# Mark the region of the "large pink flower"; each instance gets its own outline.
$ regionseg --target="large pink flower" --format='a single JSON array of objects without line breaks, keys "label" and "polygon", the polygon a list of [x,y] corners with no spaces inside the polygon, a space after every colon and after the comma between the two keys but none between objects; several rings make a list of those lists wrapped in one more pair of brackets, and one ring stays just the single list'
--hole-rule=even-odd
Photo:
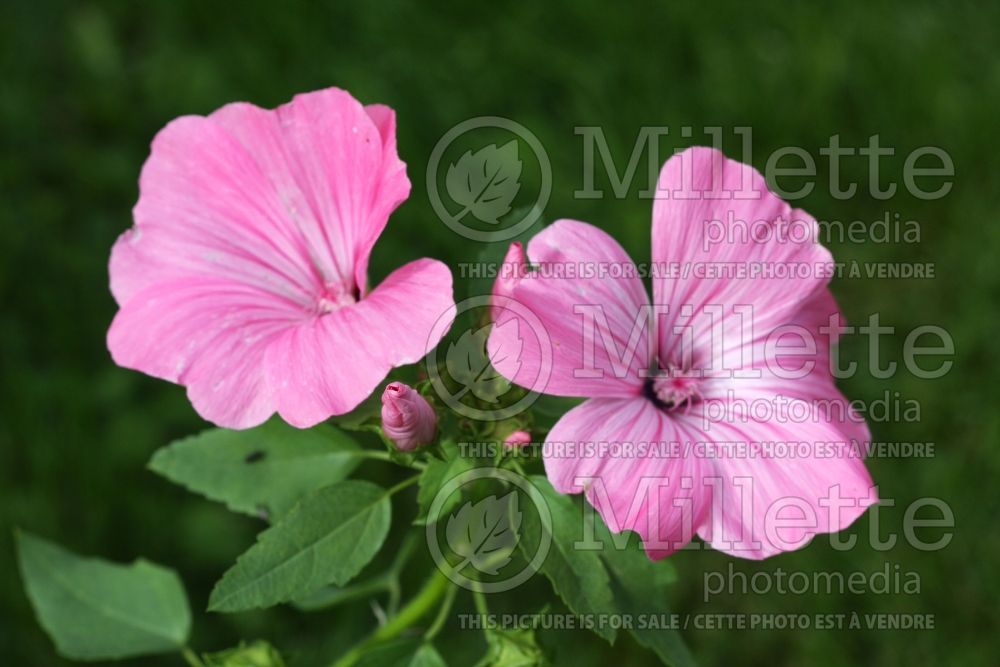
[{"label": "large pink flower", "polygon": [[363,106],[344,90],[333,88],[300,95],[273,111],[245,103],[229,104],[206,117],[184,116],[169,123],[154,140],[140,179],[140,198],[134,210],[135,227],[121,235],[110,259],[111,290],[120,307],[108,333],[108,346],[117,364],[186,386],[194,408],[208,420],[225,427],[244,428],[260,424],[276,411],[293,426],[306,427],[354,408],[374,390],[392,367],[417,361],[439,341],[428,338],[436,319],[453,305],[451,272],[440,262],[422,258],[397,269],[372,291],[367,288],[367,269],[370,254],[392,211],[409,195],[410,183],[396,149],[394,111],[382,105]]},{"label": "large pink flower", "polygon": [[[560,220],[532,238],[525,253],[515,243],[505,261],[532,265],[527,273],[506,268],[493,291],[530,309],[545,326],[547,337],[525,334],[530,324],[511,309],[498,308],[488,348],[501,374],[513,381],[544,393],[588,398],[561,418],[548,435],[544,451],[546,472],[555,489],[564,493],[584,492],[613,531],[638,531],[651,558],[664,557],[698,535],[714,547],[740,557],[761,558],[803,546],[815,533],[840,531],[877,499],[857,445],[869,439],[867,428],[835,386],[829,365],[829,347],[840,332],[839,311],[827,287],[833,260],[816,239],[817,222],[768,191],[761,174],[708,148],[693,148],[671,158],[662,169],[653,210],[652,243],[653,303],[648,298],[641,274],[618,243],[603,231],[581,222]],[[549,340],[552,348],[543,355],[539,340]],[[522,345],[520,357],[503,352]],[[519,326],[503,326],[515,318]]]}]

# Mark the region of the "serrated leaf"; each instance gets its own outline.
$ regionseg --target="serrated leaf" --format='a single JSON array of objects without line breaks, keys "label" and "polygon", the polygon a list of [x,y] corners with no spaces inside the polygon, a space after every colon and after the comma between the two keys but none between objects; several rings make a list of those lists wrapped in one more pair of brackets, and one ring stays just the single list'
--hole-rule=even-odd
[{"label": "serrated leaf", "polygon": [[449,548],[465,560],[455,570],[460,571],[468,563],[480,572],[496,575],[500,569],[510,562],[509,554],[518,543],[518,532],[522,519],[516,493],[512,492],[502,497],[492,495],[475,502],[467,501],[456,514],[450,516],[446,526],[446,538]]},{"label": "serrated leaf", "polygon": [[244,553],[216,585],[210,597],[209,610],[228,612],[266,607],[304,596],[328,584],[343,586],[355,576],[381,548],[389,528],[391,509],[388,492],[367,481],[348,480],[321,489],[306,497],[277,523],[259,535],[257,543]]},{"label": "serrated leaf", "polygon": [[[455,341],[449,344],[445,361],[447,370],[450,376],[465,388],[456,395],[456,399],[469,392],[481,400],[491,403],[496,403],[499,397],[509,389],[510,383],[496,371],[493,365],[510,357],[519,362],[523,344],[519,337],[509,337],[517,342],[514,348],[497,350],[492,358],[487,354],[486,343],[488,339],[491,325],[484,326],[467,330]],[[516,320],[511,320],[510,325],[517,326]]]},{"label": "serrated leaf", "polygon": [[493,225],[499,224],[501,218],[511,210],[511,205],[520,188],[519,180],[522,169],[522,163],[518,155],[518,146],[516,138],[499,148],[495,143],[474,152],[470,150],[463,154],[456,163],[450,164],[446,177],[446,188],[449,195],[462,209],[455,218],[460,219],[469,213],[482,222]]},{"label": "serrated leaf", "polygon": [[[613,579],[612,592],[617,613],[634,617],[642,615],[665,615],[670,613],[665,601],[669,599],[670,587],[676,580],[676,571],[668,561],[653,562],[645,555],[638,534],[630,533],[613,536],[600,517],[594,513],[595,540],[603,543],[604,549],[599,552]],[[676,667],[694,667],[694,660],[677,631],[669,628],[658,628],[634,623],[629,630],[639,643],[655,652],[664,663]]]},{"label": "serrated leaf", "polygon": [[258,427],[242,431],[215,429],[175,442],[157,451],[149,464],[149,468],[168,479],[208,498],[221,502],[234,511],[274,519],[286,513],[298,500],[321,487],[346,478],[360,462],[361,450],[352,438],[338,429],[324,425],[307,430],[296,429],[276,418]]},{"label": "serrated leaf", "polygon": [[421,525],[437,521],[440,517],[448,515],[461,499],[461,494],[457,491],[449,495],[440,506],[439,515],[435,517],[427,516],[438,492],[446,483],[474,467],[476,463],[472,460],[461,456],[457,447],[452,441],[446,441],[443,446],[445,459],[432,458],[428,462],[420,478],[417,497],[419,509],[418,516],[414,523]]},{"label": "serrated leaf", "polygon": [[40,623],[54,642],[59,653],[67,658],[79,660],[107,660],[177,651],[186,643],[190,629],[191,617],[186,595],[179,579],[173,571],[141,559],[125,565],[79,556],[55,544],[24,532],[17,532],[16,539],[19,564],[26,591]]},{"label": "serrated leaf", "polygon": [[355,663],[356,667],[446,667],[446,664],[434,647],[419,638],[399,638],[376,646],[364,653]]},{"label": "serrated leaf", "polygon": [[[574,613],[599,615],[613,612],[615,608],[610,586],[611,580],[600,557],[596,552],[576,549],[573,544],[583,538],[582,509],[568,496],[557,493],[545,477],[531,476],[531,481],[541,494],[547,504],[551,518],[551,545],[540,569],[550,580],[555,590]],[[532,559],[538,550],[541,537],[545,529],[535,512],[527,512],[519,546],[526,559]],[[593,630],[608,641],[614,641],[616,630],[606,624]]]}]

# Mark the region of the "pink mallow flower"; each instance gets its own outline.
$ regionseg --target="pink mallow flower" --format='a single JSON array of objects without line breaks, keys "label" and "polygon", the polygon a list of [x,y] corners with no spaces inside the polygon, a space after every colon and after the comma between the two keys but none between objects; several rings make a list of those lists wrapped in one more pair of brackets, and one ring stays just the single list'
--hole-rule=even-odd
[{"label": "pink mallow flower", "polygon": [[[546,473],[554,488],[561,493],[583,493],[613,531],[638,531],[650,558],[662,558],[698,536],[713,547],[739,557],[758,559],[802,547],[816,534],[842,530],[878,499],[860,453],[870,437],[867,428],[836,387],[830,369],[830,347],[842,329],[838,308],[827,286],[833,260],[817,241],[817,221],[770,193],[760,173],[709,148],[692,148],[669,159],[660,173],[652,223],[652,305],[639,271],[622,247],[603,231],[582,222],[561,219],[533,237],[525,252],[513,246],[504,263],[529,262],[533,268],[519,279],[497,280],[493,295],[512,299],[535,314],[546,331],[533,335],[530,322],[495,298],[496,316],[487,349],[499,372],[512,381],[543,393],[589,399],[567,412],[549,432],[543,450]],[[521,347],[520,356],[504,352]]]},{"label": "pink mallow flower", "polygon": [[411,186],[396,148],[394,111],[383,105],[363,106],[346,91],[332,88],[296,96],[291,102],[269,111],[244,102],[229,104],[207,116],[186,116],[173,120],[157,134],[140,177],[140,197],[134,209],[135,226],[116,241],[110,260],[110,288],[120,308],[108,332],[108,346],[116,363],[184,386],[198,414],[222,427],[247,428],[262,423],[277,411],[288,423],[304,428],[354,408],[376,388],[392,367],[417,361],[439,341],[428,339],[434,322],[453,305],[451,273],[443,263],[425,258],[403,265],[370,291],[367,282],[368,258],[392,211],[407,198]]},{"label": "pink mallow flower", "polygon": [[431,441],[434,437],[438,421],[436,413],[424,397],[411,387],[401,382],[391,382],[385,389],[382,395],[382,408],[381,412],[383,432],[402,451],[410,451]]}]

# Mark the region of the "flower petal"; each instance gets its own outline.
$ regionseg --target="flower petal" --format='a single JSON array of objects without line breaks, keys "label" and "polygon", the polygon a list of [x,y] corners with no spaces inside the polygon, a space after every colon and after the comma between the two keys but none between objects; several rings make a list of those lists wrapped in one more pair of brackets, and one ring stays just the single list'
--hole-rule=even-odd
[{"label": "flower petal", "polygon": [[709,474],[712,490],[712,509],[697,534],[714,548],[741,558],[761,559],[783,552],[802,548],[815,534],[836,532],[846,528],[877,500],[871,478],[858,451],[851,448],[836,425],[830,423],[807,402],[785,397],[771,397],[772,413],[754,412],[742,398],[738,400],[710,400],[697,403],[690,413],[676,417],[692,430],[701,429],[701,436],[713,457],[714,472]]},{"label": "flower petal", "polygon": [[652,256],[655,267],[679,266],[680,278],[658,270],[653,281],[654,303],[670,307],[659,331],[660,363],[705,371],[734,370],[746,367],[746,352],[758,337],[789,321],[804,302],[828,282],[832,265],[830,253],[817,242],[817,222],[804,211],[792,208],[768,189],[762,176],[753,167],[728,159],[717,150],[695,146],[672,157],[662,168],[653,209]]},{"label": "flower petal", "polygon": [[362,293],[366,290],[368,258],[391,213],[410,193],[410,183],[396,149],[394,111],[383,105],[363,106],[343,89],[330,88],[298,95],[288,103],[271,112],[245,103],[226,105],[209,117],[224,126],[246,146],[273,184],[288,211],[288,218],[305,239],[320,272],[325,280],[353,280]]},{"label": "flower petal", "polygon": [[220,279],[186,278],[155,284],[132,297],[118,312],[108,332],[108,346],[116,364],[187,386],[194,407],[206,419],[220,426],[232,428],[247,428],[263,423],[275,410],[274,392],[263,373],[265,353],[268,346],[299,318],[299,313],[285,301],[268,292],[230,280]]},{"label": "flower petal", "polygon": [[188,116],[172,121],[157,135],[140,180],[141,195],[134,212],[136,227],[122,235],[111,256],[111,288],[120,304],[154,282],[193,275],[225,276],[273,291],[309,306],[323,288],[331,284],[345,293],[364,292],[369,255],[391,212],[408,196],[410,185],[395,149],[395,121],[391,110],[383,106],[364,107],[345,91],[333,88],[300,95],[272,112],[246,103],[229,104],[206,117]]},{"label": "flower petal", "polygon": [[654,406],[652,402],[641,398],[619,399],[594,398],[568,411],[551,430],[544,445],[544,461],[547,475],[556,490],[565,493],[578,493],[585,489],[587,499],[599,512],[612,532],[631,530],[640,534],[648,555],[654,559],[665,557],[691,540],[706,514],[707,504],[701,480],[710,465],[697,456],[686,456],[678,446],[690,439],[682,425]]},{"label": "flower petal", "polygon": [[[267,351],[268,376],[276,391],[279,413],[288,423],[302,428],[311,426],[331,416],[348,412],[369,396],[393,367],[418,361],[437,344],[448,327],[439,322],[442,316],[453,317],[452,274],[442,262],[422,258],[399,268],[361,301],[288,329]],[[432,331],[441,332],[432,339]]]},{"label": "flower petal", "polygon": [[111,289],[120,305],[140,291],[160,282],[195,276],[231,279],[266,290],[305,306],[314,296],[319,282],[300,234],[293,232],[275,188],[243,145],[218,124],[206,118],[190,116],[175,119],[157,134],[140,178],[140,199],[134,209],[135,227],[122,235],[113,248],[110,264]]},{"label": "flower petal", "polygon": [[[559,220],[540,232],[528,244],[527,257],[536,270],[520,277],[500,276],[494,291],[493,310],[496,317],[487,347],[498,371],[509,380],[539,392],[567,396],[635,396],[642,390],[640,374],[648,367],[651,355],[649,329],[641,318],[648,316],[648,298],[633,262],[615,240],[599,229],[583,222]],[[499,353],[523,345],[519,357]],[[627,271],[627,275],[601,273],[605,271]],[[515,320],[518,326],[506,326]]]},{"label": "flower petal", "polygon": [[739,398],[752,404],[756,401],[768,403],[778,397],[794,398],[809,402],[818,411],[820,416],[838,428],[846,439],[864,447],[872,440],[867,424],[837,387],[831,370],[832,348],[842,333],[845,323],[841,312],[830,290],[825,288],[815,293],[794,315],[789,323],[775,328],[766,339],[758,339],[755,343],[752,367],[738,377],[708,378],[700,387],[701,395],[707,398]]}]

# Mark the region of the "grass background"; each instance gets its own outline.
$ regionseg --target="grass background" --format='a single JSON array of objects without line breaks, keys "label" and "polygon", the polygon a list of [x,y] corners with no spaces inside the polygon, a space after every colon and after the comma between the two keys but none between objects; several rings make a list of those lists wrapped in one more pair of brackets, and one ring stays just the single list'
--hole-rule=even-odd
[{"label": "grass background", "polygon": [[[882,202],[866,192],[841,202],[819,187],[800,204],[820,218],[876,220],[887,211],[921,222],[920,244],[832,244],[839,261],[934,262],[934,280],[841,279],[833,286],[850,320],[857,324],[876,312],[900,333],[886,338],[886,357],[899,361],[904,334],[920,324],[944,325],[956,340],[956,365],[946,377],[929,382],[905,373],[884,381],[863,373],[844,384],[849,396],[871,401],[889,391],[922,404],[919,423],[874,423],[878,441],[935,441],[935,458],[871,461],[882,496],[896,499],[896,507],[882,509],[882,529],[899,531],[905,507],[917,497],[941,497],[953,507],[958,528],[949,547],[926,553],[902,544],[882,553],[866,547],[838,553],[822,543],[762,564],[739,562],[709,551],[675,556],[680,579],[672,606],[684,612],[934,613],[935,631],[688,631],[686,639],[703,664],[992,664],[998,627],[1000,532],[995,531],[1000,467],[1000,415],[996,385],[1000,293],[997,147],[1000,142],[1000,5],[987,2],[869,2],[844,5],[748,3],[641,3],[630,9],[596,2],[546,3],[381,2],[334,8],[331,3],[63,2],[7,2],[0,25],[0,239],[0,407],[0,662],[10,665],[60,665],[21,592],[9,531],[16,524],[79,551],[125,561],[142,555],[180,570],[195,606],[195,647],[221,650],[243,636],[269,638],[304,664],[339,651],[371,621],[365,604],[307,618],[285,611],[218,618],[201,612],[214,579],[249,542],[259,526],[169,485],[143,468],[155,448],[204,427],[177,388],[113,366],[103,336],[116,308],[107,289],[106,262],[112,242],[129,225],[138,174],[154,132],[176,115],[207,112],[236,99],[273,107],[302,91],[338,84],[365,102],[386,102],[398,111],[400,150],[415,185],[412,197],[394,216],[372,259],[373,282],[403,261],[427,254],[455,264],[473,260],[478,250],[435,219],[422,183],[427,158],[439,136],[459,121],[479,115],[509,116],[534,130],[551,156],[555,182],[547,216],[586,219],[612,232],[636,259],[649,258],[649,205],[634,186],[626,200],[576,200],[583,164],[577,125],[602,125],[615,156],[625,159],[642,125],[753,127],[756,167],[778,146],[801,145],[814,156],[837,133],[845,146],[861,146],[875,133],[898,154],[884,161],[884,177],[898,182],[904,156],[919,145],[940,145],[955,159],[955,187],[945,198],[926,202],[903,194]],[[887,563],[920,574],[919,595],[733,595],[702,602],[704,573],[715,571],[876,571]],[[586,638],[551,637],[560,664],[652,664],[650,655],[625,640],[614,648]],[[866,183],[867,166],[857,158],[844,165],[843,178]],[[467,638],[452,632],[454,664],[465,664]],[[844,355],[861,360],[865,349],[851,341]],[[872,523],[866,517],[850,530],[863,537]],[[179,665],[172,655],[140,664]]]}]

